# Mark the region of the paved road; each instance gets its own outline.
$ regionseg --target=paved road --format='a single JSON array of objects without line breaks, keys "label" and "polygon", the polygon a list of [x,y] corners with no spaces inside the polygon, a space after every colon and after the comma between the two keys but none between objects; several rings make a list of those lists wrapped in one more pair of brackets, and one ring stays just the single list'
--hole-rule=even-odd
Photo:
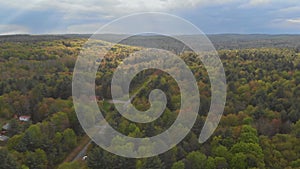
[{"label": "paved road", "polygon": [[72,161],[73,163],[73,161],[82,160],[82,159],[85,155],[86,157],[87,151],[88,146],[92,143],[91,139],[86,146],[85,144],[85,146],[77,155]]},{"label": "paved road", "polygon": [[[81,160],[82,160],[83,157],[87,155],[87,150],[89,146],[92,142],[92,140],[90,140],[84,147],[76,156],[72,161]],[[102,129],[100,129],[99,134],[103,134],[105,129],[108,127],[105,125],[101,126],[102,127],[98,126]]]}]

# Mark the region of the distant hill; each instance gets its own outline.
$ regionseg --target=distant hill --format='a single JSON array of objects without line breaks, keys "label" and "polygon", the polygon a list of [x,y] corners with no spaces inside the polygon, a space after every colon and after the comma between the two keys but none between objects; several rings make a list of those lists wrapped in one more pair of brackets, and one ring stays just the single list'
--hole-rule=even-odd
[{"label": "distant hill", "polygon": [[[232,49],[255,48],[291,48],[295,49],[300,50],[300,35],[278,35],[256,34],[215,34],[213,35],[208,35],[208,37],[214,45],[216,49]],[[120,42],[120,43],[128,45],[138,46],[159,48],[172,50],[180,53],[184,46],[182,43],[172,38],[163,36],[153,35],[148,35],[146,36],[133,36]],[[0,36],[0,43],[7,42],[33,42],[64,39],[81,38],[88,38],[92,35],[88,34],[67,34],[65,35],[8,35]],[[126,35],[100,34],[102,35],[97,35],[97,39],[99,39],[110,42],[114,42],[119,39],[122,39]],[[184,35],[185,38],[195,39],[198,36],[190,35]]]},{"label": "distant hill", "polygon": [[270,47],[279,48],[295,48],[300,49],[300,35],[276,35],[254,34],[247,35],[235,34],[221,34],[219,35],[210,35],[208,36],[217,49],[232,49],[253,48]]}]

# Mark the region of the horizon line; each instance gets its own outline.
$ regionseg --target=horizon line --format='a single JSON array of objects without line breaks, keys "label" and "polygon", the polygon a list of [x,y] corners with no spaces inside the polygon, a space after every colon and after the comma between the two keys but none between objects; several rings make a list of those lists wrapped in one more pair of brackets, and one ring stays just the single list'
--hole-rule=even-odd
[{"label": "horizon line", "polygon": [[[6,36],[56,36],[73,35],[88,35],[92,36],[93,35],[97,35],[97,34],[91,33],[43,33],[39,34],[23,33],[17,33],[15,34],[0,34],[1,37]],[[206,33],[200,35],[207,35],[209,35],[207,36],[214,35],[269,35],[273,36],[284,35],[294,35],[299,36],[300,34],[300,33],[209,33],[205,34]],[[106,33],[104,34],[98,34],[99,35],[131,35],[129,34],[124,34],[110,33]],[[195,34],[175,34],[173,35],[178,36],[195,36]],[[152,36],[161,36],[158,34],[152,34],[154,35],[149,35]],[[140,34],[135,36],[146,36],[148,35],[144,35]],[[200,34],[196,34],[197,35],[199,35]]]}]

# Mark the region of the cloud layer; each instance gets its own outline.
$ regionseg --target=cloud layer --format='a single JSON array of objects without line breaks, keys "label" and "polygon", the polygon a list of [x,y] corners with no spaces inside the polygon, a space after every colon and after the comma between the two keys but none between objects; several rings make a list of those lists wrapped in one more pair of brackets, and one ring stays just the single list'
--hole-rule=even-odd
[{"label": "cloud layer", "polygon": [[18,30],[28,31],[32,33],[71,33],[92,33],[97,27],[105,24],[119,17],[136,12],[147,12],[151,11],[171,13],[185,18],[194,23],[206,32],[211,33],[269,33],[293,33],[298,32],[300,13],[300,2],[297,0],[278,0],[276,1],[266,0],[184,0],[126,0],[11,0],[7,1],[0,1],[0,15],[1,19],[0,24],[4,28],[0,29],[0,35],[7,32],[5,28],[9,27]]},{"label": "cloud layer", "polygon": [[23,26],[17,25],[0,25],[0,35],[13,34],[28,34],[30,32],[28,28]]},{"label": "cloud layer", "polygon": [[84,0],[86,1],[80,0],[12,0],[0,2],[0,4],[20,10],[45,10],[49,9],[53,10],[57,10],[64,13],[66,19],[74,19],[78,17],[84,16],[86,13],[90,18],[92,14],[106,18],[111,18],[118,17],[121,15],[127,14],[135,12],[154,11],[167,12],[177,10],[184,10],[194,8],[201,6],[208,6],[224,4],[235,1],[233,0],[184,0],[186,1],[178,0],[120,0]]}]

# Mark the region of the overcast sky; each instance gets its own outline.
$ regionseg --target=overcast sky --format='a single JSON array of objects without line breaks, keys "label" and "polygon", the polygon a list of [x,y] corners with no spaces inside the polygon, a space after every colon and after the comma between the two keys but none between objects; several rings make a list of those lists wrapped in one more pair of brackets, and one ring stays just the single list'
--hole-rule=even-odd
[{"label": "overcast sky", "polygon": [[105,24],[122,16],[138,12],[165,12],[179,16],[191,22],[197,26],[205,33],[211,34],[226,33],[243,33],[251,34],[256,33],[279,34],[300,34],[300,0],[0,0],[0,34],[15,34],[19,33],[42,34],[73,33],[92,33]]}]

